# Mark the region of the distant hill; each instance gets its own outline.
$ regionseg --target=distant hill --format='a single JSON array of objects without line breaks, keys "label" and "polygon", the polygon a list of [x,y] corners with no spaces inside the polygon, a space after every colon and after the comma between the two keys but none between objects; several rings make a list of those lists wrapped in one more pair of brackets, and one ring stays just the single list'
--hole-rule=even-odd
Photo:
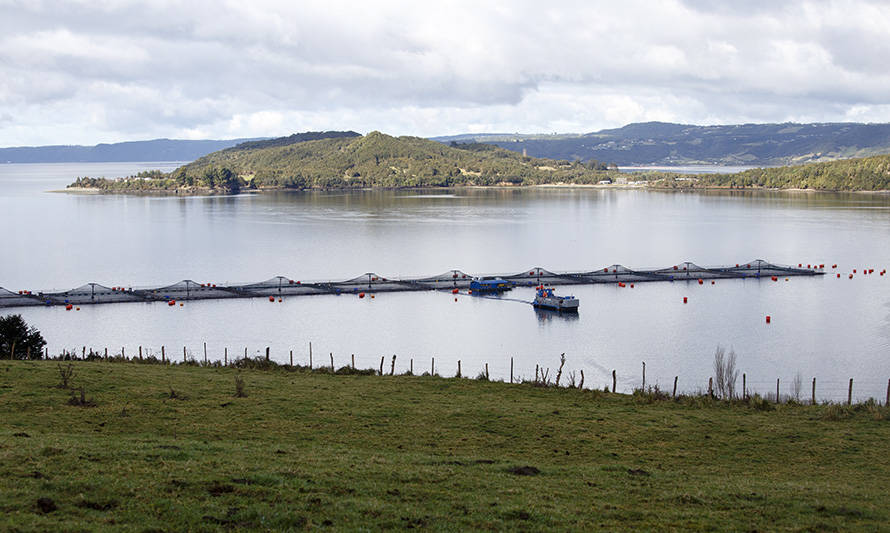
[{"label": "distant hill", "polygon": [[309,132],[299,135],[244,145],[208,154],[168,174],[153,171],[123,180],[80,178],[72,186],[122,192],[214,190],[234,191],[243,188],[296,188],[434,187],[464,185],[532,184],[561,182],[574,183],[594,183],[611,174],[606,169],[580,163],[527,157],[489,144],[460,144],[448,145],[416,137],[393,137],[376,131],[362,137],[351,132]]},{"label": "distant hill", "polygon": [[214,140],[182,140],[160,139],[145,141],[137,141],[89,146],[64,145],[54,146],[0,148],[0,163],[51,163],[74,162],[125,162],[138,161],[142,162],[161,161],[192,161],[209,153],[231,147],[246,142],[254,142],[263,138],[251,138],[249,139]]},{"label": "distant hill", "polygon": [[587,161],[591,159],[620,166],[649,165],[661,166],[699,164],[766,166],[777,166],[860,157],[890,153],[890,124],[830,123],[804,124],[757,124],[701,126],[654,122],[630,124],[621,128],[604,130],[592,133],[551,135],[470,134],[433,138],[441,142],[485,142],[535,157]]}]

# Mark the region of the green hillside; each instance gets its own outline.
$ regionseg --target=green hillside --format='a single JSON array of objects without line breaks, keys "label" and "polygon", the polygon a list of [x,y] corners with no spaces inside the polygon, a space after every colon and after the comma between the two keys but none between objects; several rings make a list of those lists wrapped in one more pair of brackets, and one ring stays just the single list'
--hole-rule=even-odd
[{"label": "green hillside", "polygon": [[93,188],[111,191],[201,189],[234,191],[244,187],[257,188],[295,188],[437,187],[465,185],[493,185],[502,184],[525,185],[562,182],[584,184],[595,183],[613,174],[598,164],[532,158],[487,144],[444,144],[416,137],[393,137],[376,131],[365,136],[330,138],[291,143],[281,146],[268,142],[255,144],[260,148],[230,149],[211,153],[168,174],[144,174],[122,180],[81,178],[71,186]]},{"label": "green hillside", "polygon": [[738,187],[742,188],[755,187],[778,189],[803,189],[833,191],[883,191],[890,190],[890,155],[880,155],[871,157],[792,166],[753,169],[734,174],[697,175],[694,180],[670,178],[665,181],[672,186],[681,187]]},{"label": "green hillside", "polygon": [[874,402],[855,405],[770,404],[761,399],[722,401],[702,396],[673,399],[657,391],[628,395],[561,387],[424,376],[371,376],[373,371],[278,366],[260,361],[238,361],[238,367],[142,364],[117,358],[112,362],[0,361],[0,531],[297,531],[373,531],[413,529],[443,531],[882,531],[890,521],[890,505],[885,488],[890,466],[886,458],[890,411]]}]

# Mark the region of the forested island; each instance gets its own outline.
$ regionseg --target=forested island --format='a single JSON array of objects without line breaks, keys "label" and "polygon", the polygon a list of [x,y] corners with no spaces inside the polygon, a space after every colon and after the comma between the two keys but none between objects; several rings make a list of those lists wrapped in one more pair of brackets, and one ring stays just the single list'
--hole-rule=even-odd
[{"label": "forested island", "polygon": [[362,136],[354,132],[304,132],[276,139],[248,142],[206,155],[169,173],[150,171],[119,179],[81,177],[69,186],[69,190],[91,190],[114,193],[229,194],[244,190],[406,188],[472,186],[526,186],[556,184],[583,185],[635,182],[639,185],[656,188],[756,188],[840,191],[890,191],[890,156],[885,155],[795,166],[754,169],[734,174],[684,174],[665,172],[624,173],[593,159],[586,162],[535,158],[488,144],[471,142],[446,144],[416,137],[394,137],[378,132]]}]

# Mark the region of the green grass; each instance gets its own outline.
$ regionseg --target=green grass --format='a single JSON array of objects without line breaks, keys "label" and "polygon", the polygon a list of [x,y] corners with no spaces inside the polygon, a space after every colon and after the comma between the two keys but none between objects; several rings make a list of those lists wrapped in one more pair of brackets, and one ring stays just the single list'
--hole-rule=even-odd
[{"label": "green grass", "polygon": [[[458,379],[340,375],[280,370],[249,370],[95,362],[74,362],[73,386],[83,387],[94,408],[67,404],[72,392],[59,388],[58,362],[0,362],[0,531],[117,529],[143,531],[321,528],[355,530],[420,527],[437,530],[493,529],[850,531],[883,529],[890,521],[886,482],[890,473],[890,425],[885,407],[780,406],[770,411],[700,399],[656,402],[646,397]],[[244,378],[246,397],[235,398],[235,379]],[[536,475],[517,475],[513,470],[528,465],[541,471]],[[49,498],[56,510],[41,511],[39,498]]]}]

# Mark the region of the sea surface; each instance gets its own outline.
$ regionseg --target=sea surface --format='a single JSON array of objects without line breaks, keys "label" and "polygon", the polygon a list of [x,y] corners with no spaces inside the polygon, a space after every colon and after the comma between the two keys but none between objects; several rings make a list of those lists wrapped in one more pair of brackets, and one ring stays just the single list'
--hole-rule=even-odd
[{"label": "sea surface", "polygon": [[69,312],[60,307],[15,309],[43,333],[51,353],[83,349],[153,353],[204,358],[204,342],[210,359],[263,354],[268,345],[273,360],[308,364],[310,341],[315,365],[345,365],[354,353],[357,366],[378,368],[382,356],[387,370],[396,354],[396,371],[428,372],[453,376],[460,360],[463,374],[476,377],[488,362],[491,379],[509,379],[511,356],[516,377],[533,378],[537,364],[554,374],[562,352],[566,357],[563,381],[584,371],[585,387],[603,388],[616,369],[620,391],[642,385],[642,365],[646,362],[646,384],[670,390],[677,375],[679,391],[706,390],[717,345],[735,351],[750,390],[773,394],[779,378],[781,395],[795,395],[794,379],[799,376],[801,399],[809,399],[814,376],[819,400],[845,400],[850,377],[854,379],[853,398],[885,398],[890,370],[890,276],[877,273],[890,265],[890,199],[887,195],[753,192],[666,192],[581,188],[467,189],[416,191],[286,192],[207,197],[171,197],[53,193],[79,176],[121,176],[153,168],[169,170],[179,165],[171,163],[0,164],[0,224],[6,229],[0,253],[0,286],[13,290],[64,290],[90,282],[133,287],[169,284],[184,279],[216,283],[260,281],[280,274],[296,280],[348,279],[370,271],[390,278],[439,274],[455,267],[471,274],[521,272],[537,265],[555,271],[592,270],[617,263],[636,268],[669,266],[688,260],[704,266],[734,264],[760,258],[782,264],[827,264],[827,276],[781,280],[721,280],[714,285],[685,282],[563,287],[557,293],[573,293],[582,303],[577,317],[537,312],[526,302],[534,298],[530,288],[515,289],[501,301],[439,292],[380,294],[363,300],[351,295],[296,297],[273,303],[263,299],[187,302],[182,308],[156,304],[96,305]]}]

